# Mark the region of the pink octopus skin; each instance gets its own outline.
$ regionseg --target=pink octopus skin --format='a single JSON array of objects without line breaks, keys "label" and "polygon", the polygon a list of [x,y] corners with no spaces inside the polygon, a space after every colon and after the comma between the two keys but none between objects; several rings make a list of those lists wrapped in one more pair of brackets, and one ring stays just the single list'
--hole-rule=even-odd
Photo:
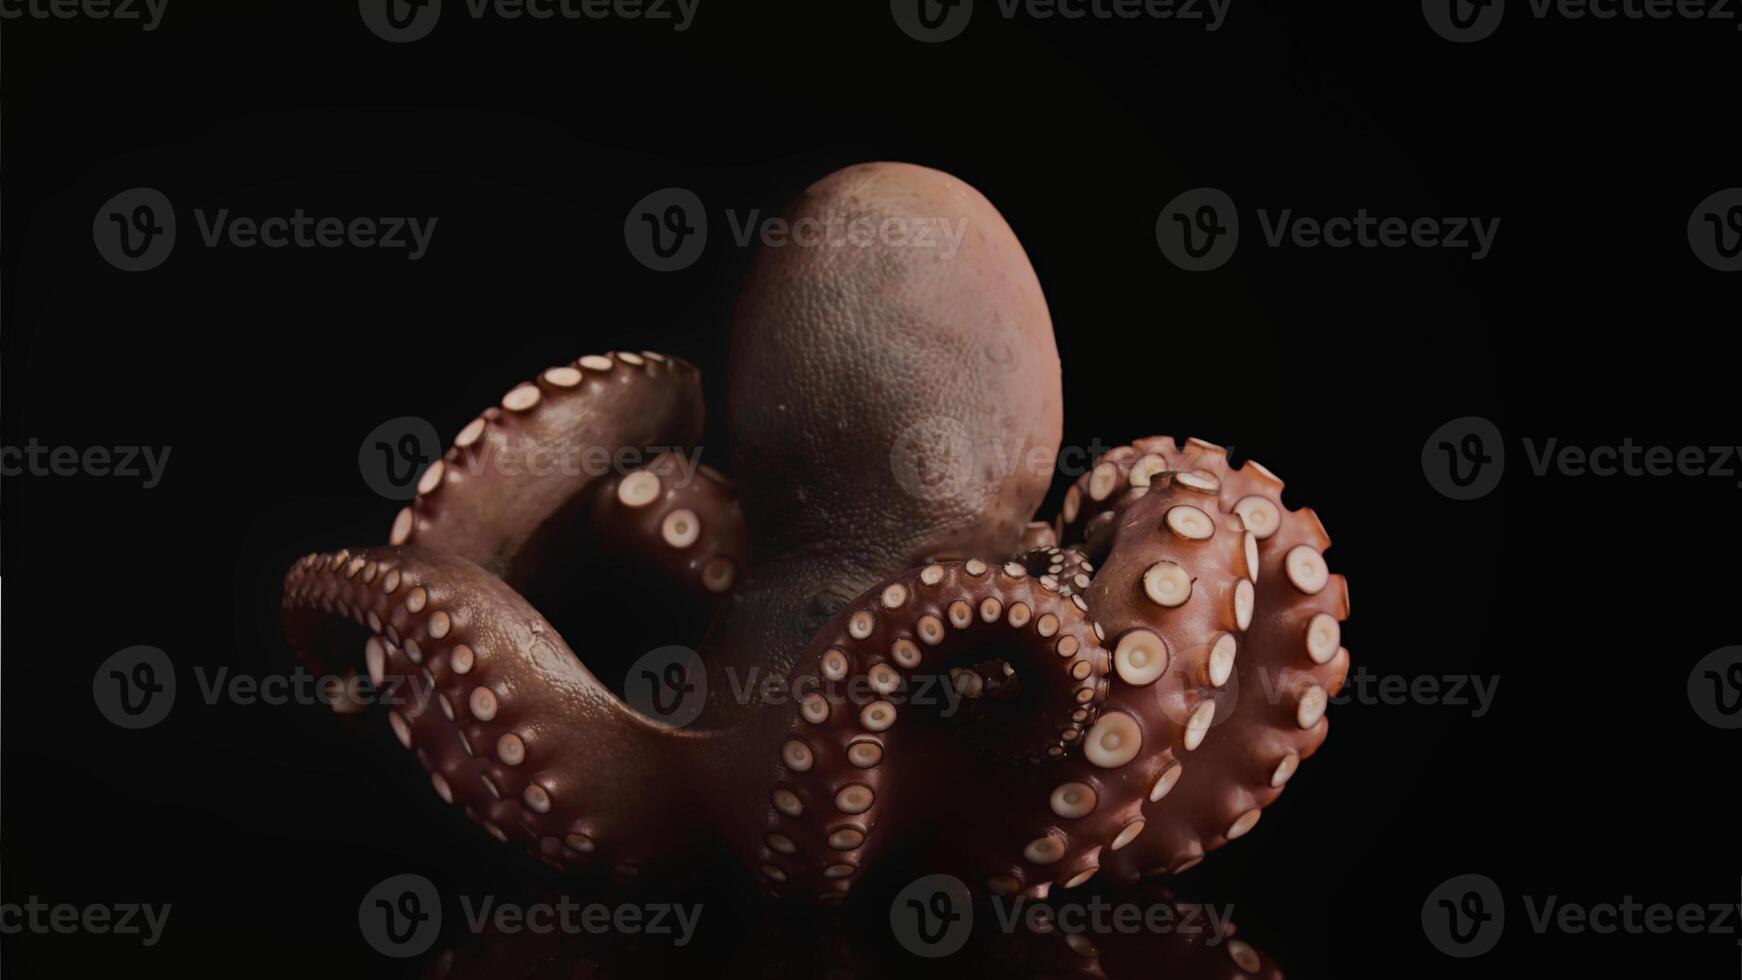
[{"label": "pink octopus skin", "polygon": [[[963,223],[961,252],[948,257],[895,246],[765,250],[745,287],[732,330],[730,415],[737,483],[705,468],[691,481],[672,453],[618,474],[536,473],[510,463],[554,446],[692,447],[703,425],[699,375],[687,362],[650,352],[588,355],[516,387],[464,429],[393,523],[388,545],[307,556],[286,577],[283,614],[291,646],[326,670],[360,660],[376,686],[398,682],[407,697],[387,714],[393,733],[428,771],[436,797],[559,869],[605,866],[618,876],[674,872],[700,852],[729,852],[767,893],[839,903],[889,847],[911,848],[931,867],[1003,895],[1178,871],[1248,831],[1326,734],[1325,706],[1349,668],[1339,636],[1348,590],[1322,559],[1329,542],[1312,511],[1283,508],[1280,481],[1254,462],[1235,468],[1217,446],[1154,437],[1109,452],[1071,488],[1055,524],[1034,521],[1057,452],[1062,407],[1057,356],[1044,299],[1015,234],[985,199],[952,176],[903,164],[873,164],[840,171],[805,191],[788,220],[839,212]],[[710,683],[702,717],[679,729],[627,706],[534,605],[574,603],[592,623],[613,615],[588,600],[627,575],[709,626],[699,651]],[[670,641],[650,622],[640,651]]]}]

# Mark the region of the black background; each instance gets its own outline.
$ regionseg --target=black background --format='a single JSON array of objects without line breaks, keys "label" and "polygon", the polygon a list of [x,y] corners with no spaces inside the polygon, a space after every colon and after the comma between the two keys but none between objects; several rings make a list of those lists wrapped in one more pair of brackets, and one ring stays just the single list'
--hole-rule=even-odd
[{"label": "black background", "polygon": [[[850,162],[901,159],[953,171],[988,195],[1022,238],[1048,294],[1065,371],[1067,447],[1155,434],[1201,435],[1265,463],[1324,518],[1354,598],[1345,636],[1358,665],[1380,674],[1501,676],[1491,714],[1446,705],[1336,705],[1333,736],[1253,834],[1173,883],[1186,897],[1235,907],[1242,934],[1294,975],[1471,976],[1498,966],[1731,976],[1737,938],[1532,934],[1519,897],[1735,903],[1742,864],[1733,805],[1738,736],[1700,723],[1684,692],[1693,661],[1735,641],[1737,478],[1536,478],[1521,443],[1736,445],[1733,342],[1738,281],[1696,261],[1684,230],[1695,203],[1737,183],[1734,23],[1533,20],[1519,2],[1493,39],[1455,46],[1429,32],[1417,4],[1234,4],[1221,31],[1167,21],[1008,21],[983,12],[959,40],[922,46],[898,31],[885,3],[705,1],[687,33],[645,23],[471,20],[452,10],[428,39],[392,46],[365,30],[353,3],[171,1],[164,24],[4,21],[4,443],[173,446],[164,482],[18,476],[4,483],[4,774],[0,850],[4,901],[173,902],[167,938],[152,950],[118,937],[7,936],[7,976],[76,975],[96,965],[293,975],[415,975],[363,945],[355,903],[385,875],[417,871],[456,891],[539,889],[544,872],[442,809],[375,713],[349,733],[316,707],[205,706],[191,678],[196,665],[262,675],[289,669],[276,618],[282,572],[302,552],[383,541],[396,506],[363,485],[355,456],[364,433],[398,414],[427,417],[446,438],[520,379],[584,353],[620,348],[672,350],[701,364],[717,410],[730,306],[754,252],[731,241],[725,211],[775,213],[806,184]],[[439,215],[431,253],[199,248],[192,209],[248,214]],[[1250,214],[1259,207],[1311,215],[1500,216],[1495,251],[1480,263],[1450,250],[1267,249]],[[1206,184],[1229,192],[1249,224],[1235,260],[1211,274],[1180,273],[1156,249],[1155,216],[1174,194]],[[91,671],[113,651],[144,642],[177,662],[183,694],[168,722],[141,733],[113,728],[91,706]],[[1507,936],[1482,960],[1449,960],[1422,937],[1421,902],[1440,881],[1469,871],[1491,875],[1509,896]],[[91,246],[91,216],[116,192],[141,185],[166,192],[184,224],[175,254],[149,273],[117,272]],[[1508,472],[1497,493],[1469,504],[1444,499],[1422,477],[1422,443],[1447,419],[1487,416],[1507,435]],[[700,262],[676,274],[647,271],[624,248],[623,217],[644,194],[673,185],[706,201],[714,232]],[[727,434],[710,425],[706,459],[729,468]]]}]

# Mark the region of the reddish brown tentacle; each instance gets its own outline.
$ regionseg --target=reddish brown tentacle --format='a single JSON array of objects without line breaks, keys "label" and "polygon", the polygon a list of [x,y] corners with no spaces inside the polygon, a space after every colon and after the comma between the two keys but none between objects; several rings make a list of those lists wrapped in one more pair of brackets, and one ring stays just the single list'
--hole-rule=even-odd
[{"label": "reddish brown tentacle", "polygon": [[461,431],[450,450],[421,476],[418,498],[395,517],[388,542],[459,554],[519,588],[535,575],[544,558],[538,543],[560,530],[588,484],[624,467],[620,451],[692,446],[701,434],[703,414],[699,372],[686,362],[655,353],[590,355],[544,371],[535,380],[518,385]]},{"label": "reddish brown tentacle", "polygon": [[660,579],[678,584],[694,597],[711,602],[731,590],[746,562],[746,533],[735,484],[717,471],[673,453],[664,453],[648,465],[629,474],[609,477],[589,492],[588,519],[594,541],[611,561],[639,565]]},{"label": "reddish brown tentacle", "polygon": [[371,679],[393,705],[387,716],[397,738],[430,772],[434,791],[502,841],[516,840],[553,865],[566,868],[602,859],[622,873],[667,853],[694,835],[695,800],[686,799],[687,773],[721,738],[678,730],[643,717],[623,704],[581,664],[555,630],[502,581],[462,557],[414,548],[375,547],[307,556],[285,576],[284,625],[291,647],[321,667],[341,655],[335,621],[352,621],[353,657],[361,653]]},{"label": "reddish brown tentacle", "polygon": [[[839,899],[886,840],[918,822],[935,820],[937,777],[953,780],[959,771],[985,767],[960,747],[964,731],[1004,762],[1044,766],[1079,740],[1101,692],[1107,658],[1083,612],[1082,603],[1049,590],[1014,561],[1001,566],[975,560],[936,564],[899,576],[859,598],[826,627],[799,662],[799,707],[782,744],[758,863],[770,891]],[[938,681],[953,667],[970,666],[989,651],[1012,663],[1030,697],[1022,716],[940,720]],[[996,767],[1000,781],[1022,771]]]},{"label": "reddish brown tentacle", "polygon": [[[1102,864],[1119,879],[1191,867],[1207,852],[1249,832],[1300,762],[1322,743],[1328,725],[1322,709],[1348,669],[1348,654],[1341,647],[1339,622],[1347,613],[1346,586],[1323,566],[1322,552],[1329,542],[1311,511],[1289,513],[1280,504],[1281,482],[1255,462],[1235,470],[1214,444],[1154,438],[1112,453],[1074,488],[1100,510],[1089,516],[1080,508],[1066,531],[1096,537],[1109,553],[1088,594],[1094,618],[1107,630],[1115,664],[1105,714],[1125,710],[1158,736],[1137,766],[1124,773],[1116,797],[1136,799],[1120,848],[1109,848]],[[1086,484],[1099,473],[1102,482],[1092,494]]]}]

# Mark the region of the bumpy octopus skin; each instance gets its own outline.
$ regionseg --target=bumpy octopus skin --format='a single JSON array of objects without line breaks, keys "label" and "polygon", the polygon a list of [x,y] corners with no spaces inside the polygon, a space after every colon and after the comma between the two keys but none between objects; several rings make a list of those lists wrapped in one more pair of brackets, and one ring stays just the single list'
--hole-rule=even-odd
[{"label": "bumpy octopus skin", "polygon": [[[788,213],[789,221],[835,213],[962,223],[962,248],[951,257],[889,244],[765,250],[734,317],[730,384],[736,483],[687,457],[703,427],[699,375],[686,361],[649,352],[588,355],[515,387],[461,431],[450,451],[423,474],[417,499],[393,520],[388,545],[308,556],[289,571],[283,602],[290,645],[323,669],[343,669],[356,650],[374,685],[400,695],[386,715],[395,735],[429,771],[436,796],[559,869],[601,864],[621,876],[675,866],[699,848],[731,852],[767,892],[838,903],[888,847],[906,848],[994,893],[1040,895],[1105,874],[1123,880],[1184,869],[1250,829],[1326,734],[1325,705],[1349,669],[1339,636],[1348,590],[1322,559],[1329,542],[1312,511],[1283,508],[1280,481],[1254,462],[1235,468],[1217,446],[1154,437],[1107,453],[1071,487],[1056,523],[1033,521],[1057,456],[1061,407],[1057,356],[1043,296],[1015,235],[980,194],[948,175],[902,164],[850,167],[811,187]],[[636,586],[708,626],[698,651],[709,683],[700,719],[679,728],[637,713],[588,667],[598,623],[615,615],[603,590],[633,574]],[[577,610],[592,647],[571,647],[539,609]],[[575,466],[586,461],[648,446],[664,450],[644,465]],[[626,642],[638,653],[674,640],[653,620]]]}]

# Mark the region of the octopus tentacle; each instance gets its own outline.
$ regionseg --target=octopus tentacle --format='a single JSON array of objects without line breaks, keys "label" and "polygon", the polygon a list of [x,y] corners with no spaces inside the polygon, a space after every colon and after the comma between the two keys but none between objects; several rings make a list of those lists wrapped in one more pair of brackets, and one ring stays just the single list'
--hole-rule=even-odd
[{"label": "octopus tentacle", "polygon": [[1025,567],[1029,574],[1045,580],[1049,588],[1055,589],[1066,597],[1083,592],[1088,588],[1093,576],[1094,566],[1080,548],[1070,546],[1062,547],[1054,545],[1025,551],[1014,559]]},{"label": "octopus tentacle", "polygon": [[685,473],[682,457],[669,452],[631,473],[607,478],[589,493],[588,520],[596,544],[609,555],[645,566],[662,579],[676,584],[695,597],[709,601],[731,590],[746,560],[746,532],[735,483],[714,469],[698,464],[694,473]]},{"label": "octopus tentacle", "polygon": [[922,703],[938,704],[936,682],[946,671],[990,649],[1013,662],[1032,695],[1032,710],[1020,718],[979,718],[965,724],[1005,762],[1036,764],[1064,756],[1068,747],[1079,740],[1103,691],[1107,659],[1081,602],[1048,588],[1014,561],[998,566],[973,558],[963,562],[935,563],[885,582],[850,605],[826,627],[799,662],[799,710],[781,746],[776,782],[771,792],[760,870],[772,892],[806,889],[826,901],[843,897],[860,869],[902,824],[926,812],[932,794],[918,785],[904,786],[888,775],[890,758],[932,756],[950,750],[960,729],[913,719],[909,714],[941,714]]},{"label": "octopus tentacle", "polygon": [[1156,808],[1150,831],[1135,845],[1119,871],[1122,876],[1184,870],[1205,852],[1246,834],[1281,793],[1302,760],[1314,754],[1328,734],[1327,704],[1346,678],[1351,657],[1341,642],[1341,623],[1350,612],[1346,580],[1329,571],[1322,556],[1331,541],[1311,509],[1288,511],[1281,503],[1282,482],[1254,461],[1234,469],[1222,458],[1209,457],[1205,467],[1218,478],[1220,507],[1250,534],[1256,550],[1256,611],[1239,656],[1233,685],[1239,696],[1225,707],[1168,799]]},{"label": "octopus tentacle", "polygon": [[1122,847],[1110,849],[1105,864],[1118,879],[1190,868],[1207,852],[1249,832],[1302,760],[1316,750],[1328,728],[1323,709],[1347,672],[1348,654],[1340,645],[1340,621],[1347,616],[1347,586],[1325,567],[1321,554],[1330,542],[1311,511],[1289,512],[1280,505],[1281,482],[1256,462],[1233,469],[1221,448],[1197,439],[1181,445],[1159,436],[1107,454],[1077,486],[1079,506],[1072,520],[1061,522],[1069,537],[1083,537],[1109,554],[1088,595],[1093,614],[1113,638],[1115,674],[1105,712],[1128,711],[1167,731],[1125,792],[1138,791],[1142,816]]},{"label": "octopus tentacle", "polygon": [[291,647],[318,664],[335,656],[337,620],[351,620],[368,639],[359,645],[371,680],[391,703],[388,720],[398,740],[430,771],[433,790],[501,841],[517,840],[557,868],[608,858],[616,871],[627,872],[684,840],[688,815],[696,811],[682,799],[685,766],[704,749],[710,737],[665,726],[630,710],[588,671],[553,628],[504,582],[462,557],[417,548],[377,547],[305,556],[285,578],[284,624]]},{"label": "octopus tentacle", "polygon": [[1200,488],[1209,486],[1212,472],[1203,465],[1221,452],[1219,446],[1194,438],[1181,447],[1166,437],[1150,437],[1108,451],[1068,489],[1057,521],[1057,539],[1065,544],[1077,544],[1097,561],[1103,560],[1111,543],[1111,535],[1117,515],[1143,497],[1156,478],[1173,473],[1186,486]]},{"label": "octopus tentacle", "polygon": [[589,483],[619,464],[618,453],[629,448],[690,446],[700,437],[703,415],[699,372],[687,362],[652,352],[591,355],[543,371],[536,379],[518,385],[461,430],[448,452],[421,475],[418,497],[394,518],[388,543],[429,548],[462,556],[518,587],[535,574],[543,555],[533,544],[559,524]]}]

